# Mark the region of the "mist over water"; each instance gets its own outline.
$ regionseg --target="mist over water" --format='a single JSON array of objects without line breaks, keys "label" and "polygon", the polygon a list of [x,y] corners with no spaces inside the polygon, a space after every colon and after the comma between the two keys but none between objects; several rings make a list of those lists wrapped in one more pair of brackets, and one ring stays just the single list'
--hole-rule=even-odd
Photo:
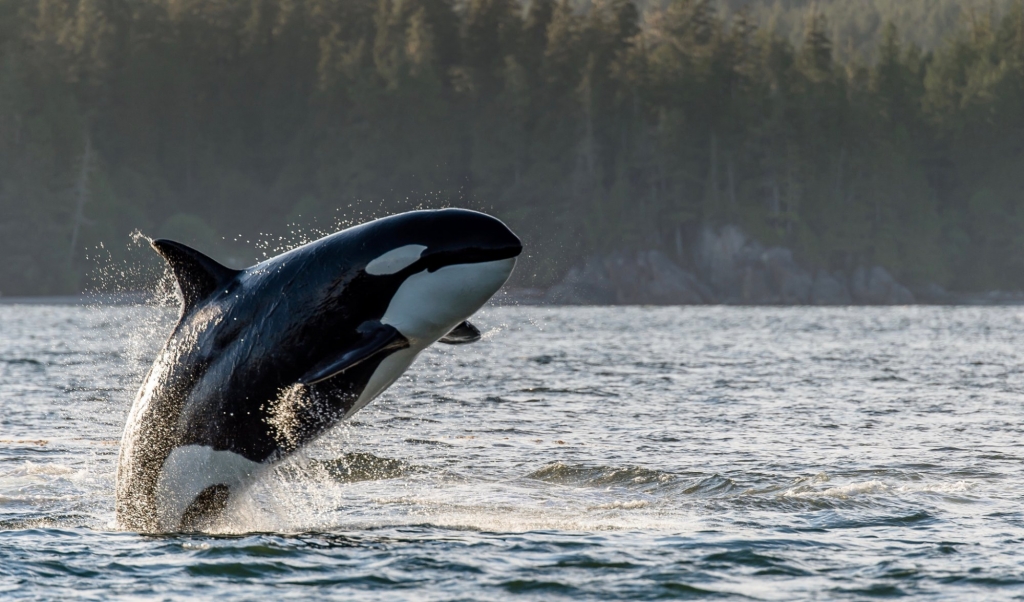
[{"label": "mist over water", "polygon": [[487,308],[473,320],[486,335],[475,346],[431,348],[378,400],[307,449],[261,477],[212,534],[145,536],[115,530],[114,474],[121,431],[131,400],[177,315],[172,307],[0,306],[0,598],[154,596],[177,599],[222,597],[417,598],[429,599],[690,598],[730,596],[774,600],[916,596],[944,599],[1012,598],[1024,594],[1022,403],[1024,376],[1024,310],[1016,308]]}]

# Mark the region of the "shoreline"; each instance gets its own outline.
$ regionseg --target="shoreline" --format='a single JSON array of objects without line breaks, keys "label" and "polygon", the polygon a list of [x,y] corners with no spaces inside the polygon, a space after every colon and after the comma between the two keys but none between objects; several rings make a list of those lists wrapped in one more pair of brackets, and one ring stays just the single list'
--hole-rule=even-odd
[{"label": "shoreline", "polygon": [[[824,307],[820,305],[768,303],[762,304],[725,302],[694,304],[648,304],[640,303],[606,304],[597,303],[587,304],[553,303],[545,301],[543,289],[506,289],[490,300],[490,306],[601,307],[621,307],[632,306],[701,307],[706,306],[747,307]],[[127,292],[120,293],[36,296],[0,296],[0,306],[32,305],[47,306],[118,306],[145,305],[153,302],[153,295],[146,292]],[[996,307],[1024,306],[1024,292],[989,291],[984,293],[947,293],[947,298],[940,300],[922,300],[902,306]],[[891,307],[895,305],[853,303],[844,305],[834,305],[830,307]]]},{"label": "shoreline", "polygon": [[0,306],[27,305],[73,306],[104,305],[116,306],[135,305],[144,305],[152,301],[154,295],[144,292],[126,292],[124,293],[82,294],[74,295],[26,296],[0,296]]},{"label": "shoreline", "polygon": [[915,302],[903,304],[861,303],[853,303],[829,305],[821,305],[805,303],[752,303],[728,300],[709,303],[678,303],[674,304],[642,303],[563,303],[551,302],[546,299],[546,289],[504,289],[491,300],[490,304],[498,306],[540,306],[563,307],[582,306],[597,307],[636,306],[652,307],[657,306],[678,306],[771,307],[877,307],[910,306],[986,307],[1003,307],[1024,306],[1024,292],[989,291],[981,293],[945,293],[939,298],[918,292]]}]

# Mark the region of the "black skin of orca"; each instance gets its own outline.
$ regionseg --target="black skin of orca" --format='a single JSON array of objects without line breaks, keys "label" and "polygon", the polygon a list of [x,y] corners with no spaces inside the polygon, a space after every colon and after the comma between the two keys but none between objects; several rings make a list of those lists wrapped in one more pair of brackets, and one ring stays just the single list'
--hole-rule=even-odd
[{"label": "black skin of orca", "polygon": [[[117,475],[117,520],[125,529],[155,531],[156,483],[164,461],[173,448],[191,444],[231,451],[257,463],[269,463],[289,454],[330,428],[350,410],[378,366],[390,354],[409,345],[398,330],[380,322],[393,296],[410,275],[451,265],[493,261],[519,256],[522,242],[499,220],[467,209],[410,212],[380,219],[333,234],[243,270],[230,270],[195,250],[171,241],[155,240],[151,245],[168,261],[184,298],[181,316],[142,386],[124,435]],[[364,270],[369,262],[394,249],[415,244],[427,247],[418,261],[391,275],[370,275]],[[292,405],[285,434],[272,413],[284,392],[299,385],[302,401]],[[466,321],[440,341],[457,345],[478,340],[479,332]],[[199,497],[211,501],[213,511],[223,505],[227,493],[212,488]],[[202,509],[189,508],[185,516],[202,515]]]}]

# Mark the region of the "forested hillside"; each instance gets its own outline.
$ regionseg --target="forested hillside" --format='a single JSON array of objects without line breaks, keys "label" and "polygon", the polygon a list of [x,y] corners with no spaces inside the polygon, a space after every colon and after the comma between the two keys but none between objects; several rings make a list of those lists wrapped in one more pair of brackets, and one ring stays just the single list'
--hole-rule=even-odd
[{"label": "forested hillside", "polygon": [[1014,0],[718,0],[718,6],[730,12],[746,10],[754,21],[797,43],[802,39],[808,11],[816,11],[825,17],[828,24],[827,31],[834,43],[838,57],[845,59],[856,57],[874,59],[887,24],[894,23],[906,41],[919,45],[926,51],[937,49],[949,41],[950,36],[959,31],[961,24],[1002,17]]},{"label": "forested hillside", "polygon": [[910,43],[897,26],[884,26],[871,59],[837,52],[829,2],[818,12],[803,10],[798,41],[744,13],[721,12],[711,0],[672,0],[661,10],[641,11],[627,0],[596,2],[583,11],[567,0],[534,0],[525,8],[513,0],[165,0],[0,0],[0,293],[56,293],[80,289],[92,264],[85,253],[101,243],[118,260],[132,230],[185,239],[219,256],[254,257],[247,240],[286,233],[290,222],[322,224],[416,206],[461,205],[487,210],[505,218],[527,241],[529,256],[516,274],[519,285],[546,285],[584,253],[633,248],[658,248],[685,262],[694,233],[706,224],[736,223],[766,243],[789,246],[804,264],[849,271],[860,265],[884,265],[908,284],[934,282],[962,290],[1024,287],[1024,6],[1016,0],[994,17],[967,19],[929,53]]}]

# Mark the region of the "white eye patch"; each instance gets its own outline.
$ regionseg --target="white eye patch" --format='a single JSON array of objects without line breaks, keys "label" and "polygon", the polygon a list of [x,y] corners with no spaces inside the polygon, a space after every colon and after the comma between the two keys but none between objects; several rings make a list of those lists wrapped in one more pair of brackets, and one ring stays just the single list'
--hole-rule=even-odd
[{"label": "white eye patch", "polygon": [[388,275],[396,273],[416,262],[427,248],[426,246],[413,244],[396,248],[378,257],[367,264],[365,269],[366,273],[373,275]]}]

